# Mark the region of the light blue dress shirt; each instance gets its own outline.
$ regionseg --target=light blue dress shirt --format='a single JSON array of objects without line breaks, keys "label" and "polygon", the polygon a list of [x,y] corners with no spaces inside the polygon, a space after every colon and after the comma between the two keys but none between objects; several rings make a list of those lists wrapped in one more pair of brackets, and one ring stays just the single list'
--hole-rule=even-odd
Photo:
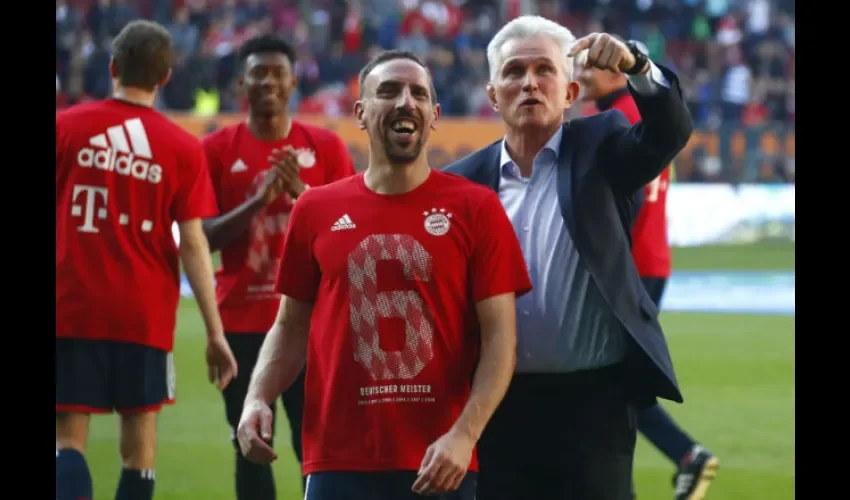
[{"label": "light blue dress shirt", "polygon": [[[518,167],[511,158],[504,140],[501,147],[499,197],[514,227],[529,269],[533,290],[516,301],[518,338],[516,371],[520,373],[562,373],[607,366],[623,360],[627,345],[627,333],[608,307],[577,252],[562,217],[557,190],[557,170],[563,129],[559,128],[534,159],[531,178],[522,177]],[[657,91],[659,85],[669,88],[669,83],[659,68],[650,62],[650,70],[645,74],[628,77],[635,92],[650,94]]]}]

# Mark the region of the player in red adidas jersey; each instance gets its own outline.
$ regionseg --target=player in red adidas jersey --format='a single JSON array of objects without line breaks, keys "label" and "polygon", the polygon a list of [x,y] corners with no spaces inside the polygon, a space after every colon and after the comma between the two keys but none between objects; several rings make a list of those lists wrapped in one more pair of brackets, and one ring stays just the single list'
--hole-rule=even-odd
[{"label": "player in red adidas jersey", "polygon": [[[56,459],[57,500],[92,499],[91,477],[84,455],[91,414],[118,412],[121,418],[120,453],[123,467],[115,499],[149,499],[153,497],[157,414],[163,404],[174,402],[175,379],[171,355],[179,296],[179,277],[181,260],[202,314],[208,335],[207,360],[211,382],[217,378],[222,389],[236,374],[236,364],[223,333],[216,305],[209,247],[202,228],[202,218],[214,215],[216,209],[201,142],[152,109],[156,91],[168,81],[173,55],[170,35],[162,26],[143,20],[129,23],[115,38],[110,66],[114,90],[112,98],[59,111],[56,116]],[[176,248],[171,229],[176,221],[180,231],[180,248]]]},{"label": "player in red adidas jersey", "polygon": [[[227,339],[244,375],[252,372],[265,335],[274,322],[281,297],[274,287],[283,246],[283,237],[294,201],[310,186],[319,186],[354,174],[353,163],[342,140],[332,132],[291,119],[287,111],[289,99],[297,84],[294,69],[295,53],[289,44],[273,36],[261,36],[247,41],[240,49],[239,58],[242,64],[241,83],[247,94],[249,105],[247,120],[212,133],[204,138],[209,168],[221,215],[204,221],[205,230],[213,250],[221,250],[222,266],[217,272],[217,297]],[[270,465],[249,463],[241,454],[235,435],[250,380],[247,375],[234,380],[223,392],[227,420],[233,430],[233,440],[236,450],[235,480],[237,499],[275,499],[275,485]],[[301,433],[304,393],[303,374],[281,397],[290,425],[292,446],[300,463],[302,458]]]},{"label": "player in red adidas jersey", "polygon": [[[632,229],[632,253],[640,276],[649,296],[659,308],[665,287],[671,273],[671,254],[667,234],[666,206],[667,190],[670,183],[671,168],[669,165],[658,177],[644,187],[642,202]],[[715,476],[719,463],[716,457],[681,430],[661,405],[653,405],[639,415],[638,430],[677,466],[674,482],[676,500],[702,500]],[[584,99],[594,102],[599,111],[619,109],[633,125],[640,120],[640,115],[633,98],[626,87],[627,83],[626,76],[595,68],[584,68],[579,77]]]},{"label": "player in red adidas jersey", "polygon": [[514,367],[516,339],[515,297],[532,288],[516,235],[495,193],[458,176],[430,169],[423,146],[440,113],[427,68],[410,52],[388,51],[375,58],[360,72],[361,96],[355,107],[356,118],[371,140],[369,167],[365,173],[326,186],[311,188],[295,204],[286,236],[277,287],[282,295],[278,316],[261,349],[238,430],[239,443],[246,458],[265,464],[277,457],[265,441],[271,437],[272,416],[267,404],[295,381],[306,361],[303,471],[307,477],[306,500],[406,499],[425,494],[446,500],[472,500],[475,496],[477,463],[474,445],[506,390]]}]

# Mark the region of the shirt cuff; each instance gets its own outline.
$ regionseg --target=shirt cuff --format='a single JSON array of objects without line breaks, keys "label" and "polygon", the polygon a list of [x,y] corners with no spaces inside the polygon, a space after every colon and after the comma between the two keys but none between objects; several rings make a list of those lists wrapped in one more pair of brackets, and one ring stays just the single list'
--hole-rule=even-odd
[{"label": "shirt cuff", "polygon": [[670,88],[670,84],[660,69],[650,59],[649,63],[649,70],[644,73],[636,75],[626,75],[630,84],[637,93],[647,95],[651,95],[656,93],[660,87],[666,88]]}]

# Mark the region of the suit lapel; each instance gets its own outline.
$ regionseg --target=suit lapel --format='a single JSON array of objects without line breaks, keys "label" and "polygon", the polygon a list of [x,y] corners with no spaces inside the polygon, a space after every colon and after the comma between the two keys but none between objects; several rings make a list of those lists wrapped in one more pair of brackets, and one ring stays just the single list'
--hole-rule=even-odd
[{"label": "suit lapel", "polygon": [[576,141],[571,138],[571,128],[568,122],[563,125],[563,131],[561,140],[557,174],[557,185],[558,199],[564,221],[571,237],[575,238],[575,229],[573,189],[574,173],[574,169],[570,168],[573,156],[573,147]]},{"label": "suit lapel", "polygon": [[488,150],[485,152],[485,156],[483,164],[484,168],[480,169],[477,174],[480,178],[474,180],[479,183],[490,187],[497,192],[499,188],[500,170],[500,157],[502,141],[500,140],[489,146]]}]

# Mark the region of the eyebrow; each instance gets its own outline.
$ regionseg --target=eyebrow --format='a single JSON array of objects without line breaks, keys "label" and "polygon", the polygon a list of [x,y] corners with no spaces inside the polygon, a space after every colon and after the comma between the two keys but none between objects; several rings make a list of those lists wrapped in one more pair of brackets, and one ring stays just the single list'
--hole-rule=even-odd
[{"label": "eyebrow", "polygon": [[[404,83],[396,80],[388,80],[382,82],[378,84],[377,89],[385,89],[387,88],[396,89],[404,86]],[[417,83],[411,83],[410,86],[416,90],[421,91],[426,91],[429,89],[424,86]]]},{"label": "eyebrow", "polygon": [[523,63],[532,62],[541,62],[550,64],[554,65],[557,63],[546,56],[530,56],[525,58],[521,57],[514,56],[504,61],[502,66],[503,68],[512,66]]}]

